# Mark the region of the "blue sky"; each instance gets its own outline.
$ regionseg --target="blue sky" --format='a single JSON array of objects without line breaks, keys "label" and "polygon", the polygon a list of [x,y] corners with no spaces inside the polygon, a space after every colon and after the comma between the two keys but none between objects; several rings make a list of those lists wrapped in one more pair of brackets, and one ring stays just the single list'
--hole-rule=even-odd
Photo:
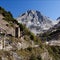
[{"label": "blue sky", "polygon": [[36,10],[40,11],[43,15],[47,16],[53,19],[55,19],[60,16],[60,0],[0,0],[0,6],[6,9],[6,10],[11,12],[16,19],[20,14],[21,14],[27,11],[28,10]]}]

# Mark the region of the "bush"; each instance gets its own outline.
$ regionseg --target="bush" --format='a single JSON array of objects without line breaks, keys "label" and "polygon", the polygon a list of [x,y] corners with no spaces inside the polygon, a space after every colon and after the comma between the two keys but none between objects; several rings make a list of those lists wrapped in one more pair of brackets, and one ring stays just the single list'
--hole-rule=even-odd
[{"label": "bush", "polygon": [[31,40],[35,40],[36,38],[36,37],[32,32],[30,35]]},{"label": "bush", "polygon": [[24,40],[29,41],[30,39],[31,38],[27,35],[25,35],[24,38]]},{"label": "bush", "polygon": [[37,57],[38,60],[42,60],[41,56],[40,55],[38,56]]},{"label": "bush", "polygon": [[37,60],[36,56],[32,54],[29,60]]},{"label": "bush", "polygon": [[32,49],[32,47],[28,47],[27,50],[31,51]]},{"label": "bush", "polygon": [[23,31],[25,28],[25,26],[20,23],[19,22],[20,31]]}]

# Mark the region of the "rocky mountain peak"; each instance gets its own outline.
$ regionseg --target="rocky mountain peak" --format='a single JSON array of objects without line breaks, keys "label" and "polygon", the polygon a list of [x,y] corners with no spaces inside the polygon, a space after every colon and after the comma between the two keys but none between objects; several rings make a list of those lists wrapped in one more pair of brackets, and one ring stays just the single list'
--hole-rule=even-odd
[{"label": "rocky mountain peak", "polygon": [[60,17],[58,17],[57,20],[60,20]]},{"label": "rocky mountain peak", "polygon": [[53,24],[50,18],[49,18],[45,16],[40,12],[35,10],[28,10],[28,11],[24,13],[19,17],[17,18],[18,22],[26,25],[32,32],[36,34],[36,33],[40,33],[44,31],[49,29],[49,28],[53,26]]},{"label": "rocky mountain peak", "polygon": [[58,24],[60,21],[60,17],[58,17],[57,20]]}]

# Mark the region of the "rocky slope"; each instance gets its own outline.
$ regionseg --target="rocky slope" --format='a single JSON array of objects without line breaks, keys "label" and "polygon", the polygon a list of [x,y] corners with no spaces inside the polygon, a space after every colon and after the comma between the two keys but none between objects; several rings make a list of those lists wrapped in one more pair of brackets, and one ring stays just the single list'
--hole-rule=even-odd
[{"label": "rocky slope", "polygon": [[40,34],[40,36],[43,42],[44,40],[48,42],[45,43],[51,45],[56,46],[60,46],[60,20],[58,23],[49,29],[49,30],[42,34]]},{"label": "rocky slope", "polygon": [[4,18],[0,13],[0,29],[4,29],[8,35],[9,34],[10,34],[14,36],[14,28],[12,27],[11,26],[8,22],[3,19]]},{"label": "rocky slope", "polygon": [[[50,59],[51,60],[52,57],[51,58],[49,54],[48,51],[44,52],[46,50],[42,49],[39,47],[39,44],[37,45],[34,43],[34,41],[31,40],[27,35],[23,35],[21,38],[16,38],[14,37],[15,35],[12,34],[12,33],[15,33],[13,32],[14,31],[14,27],[13,27],[9,24],[10,23],[3,19],[4,17],[2,14],[0,15],[0,20],[1,22],[0,22],[0,42],[1,42],[1,38],[2,38],[2,42],[3,44],[0,43],[0,60],[35,60],[35,59],[38,59],[38,60],[46,60],[47,59],[47,60]],[[6,36],[3,35],[3,38],[1,34],[4,33],[6,34]],[[12,36],[11,36],[10,35],[8,36],[8,34],[11,34]],[[3,43],[4,40],[5,40],[5,43]],[[47,55],[47,58],[45,58],[46,55]],[[1,46],[5,46],[1,48]],[[1,30],[2,30],[2,33],[1,33]],[[43,54],[44,54],[44,57],[43,57]],[[7,24],[8,26],[6,26]],[[6,46],[4,44],[6,44]],[[42,54],[41,52],[43,52]],[[6,31],[4,32],[4,31]],[[26,38],[26,37],[28,37]],[[40,51],[40,50],[42,50]],[[14,24],[15,25],[15,24]],[[12,29],[13,29],[13,30]],[[12,33],[11,32],[12,32]],[[26,39],[26,40],[25,39]],[[30,39],[30,40],[29,40]],[[32,52],[32,53],[31,52]],[[34,52],[34,53],[33,52]]]},{"label": "rocky slope", "polygon": [[42,33],[46,30],[48,30],[51,26],[52,28],[53,24],[50,18],[47,17],[42,14],[38,11],[32,10],[28,10],[27,12],[22,14],[22,15],[17,18],[18,22],[26,25],[33,33],[37,34]]},{"label": "rocky slope", "polygon": [[[0,60],[59,60],[60,58],[60,47],[54,46],[50,46],[45,44],[41,42],[41,39],[37,36],[36,36],[32,33],[28,30],[30,29],[28,29],[23,25],[19,23],[13,18],[11,13],[6,11],[2,8],[0,6],[0,22],[1,20],[0,25],[0,38],[1,36],[0,41]],[[18,25],[20,28],[20,37],[16,37],[13,35],[16,35],[11,33],[15,33],[12,31],[16,29],[14,28]]]},{"label": "rocky slope", "polygon": [[49,33],[50,31],[50,35],[52,38],[52,40],[60,40],[60,22],[58,22],[58,23],[48,30]]}]

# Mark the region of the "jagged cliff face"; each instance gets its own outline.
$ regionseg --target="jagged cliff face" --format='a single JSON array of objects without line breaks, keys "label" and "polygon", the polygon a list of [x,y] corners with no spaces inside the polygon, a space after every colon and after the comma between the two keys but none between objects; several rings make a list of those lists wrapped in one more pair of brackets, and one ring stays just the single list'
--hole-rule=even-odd
[{"label": "jagged cliff face", "polygon": [[56,20],[59,22],[60,21],[60,17],[59,16]]},{"label": "jagged cliff face", "polygon": [[53,40],[60,40],[60,22],[59,22],[50,29],[48,31],[52,32],[51,33],[50,35],[53,36],[51,37],[55,39]]},{"label": "jagged cliff face", "polygon": [[24,24],[34,33],[35,33],[35,34],[44,32],[44,31],[49,29],[49,28],[53,26],[53,24],[50,18],[47,17],[43,15],[38,11],[30,10],[26,11],[28,12],[22,14],[22,15],[17,18],[18,22]]},{"label": "jagged cliff face", "polygon": [[2,14],[0,14],[0,29],[1,29],[5,30],[7,34],[12,34],[10,35],[15,36],[15,29],[12,27],[11,26],[8,22],[3,19],[4,17],[3,18]]},{"label": "jagged cliff face", "polygon": [[43,39],[41,40],[45,40],[49,42],[46,42],[47,44],[55,46],[60,46],[60,20],[58,23],[49,29],[49,30],[39,36]]}]

